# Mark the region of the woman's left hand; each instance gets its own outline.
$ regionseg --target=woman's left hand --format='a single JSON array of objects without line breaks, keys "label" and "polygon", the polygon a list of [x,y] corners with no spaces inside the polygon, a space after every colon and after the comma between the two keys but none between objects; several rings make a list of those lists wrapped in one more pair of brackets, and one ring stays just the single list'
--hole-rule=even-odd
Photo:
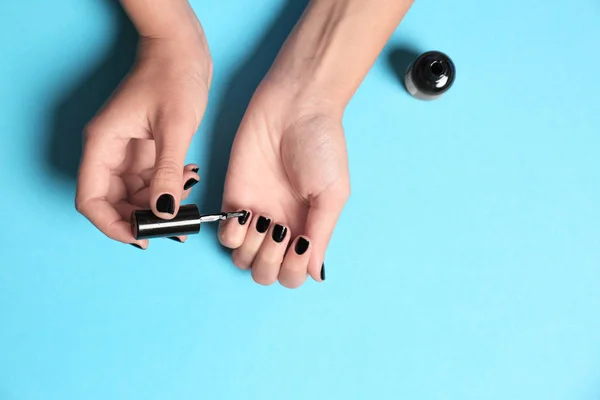
[{"label": "woman's left hand", "polygon": [[324,97],[306,97],[300,94],[292,95],[288,89],[266,80],[256,92],[248,108],[235,138],[225,183],[223,210],[245,210],[249,212],[248,217],[228,221],[221,225],[219,236],[222,245],[234,249],[232,255],[234,264],[241,269],[251,269],[253,279],[259,284],[268,285],[278,280],[284,286],[292,288],[300,286],[310,274],[317,282],[325,279],[324,260],[327,247],[338,219],[350,192],[346,147],[341,121],[342,111],[327,102]]}]

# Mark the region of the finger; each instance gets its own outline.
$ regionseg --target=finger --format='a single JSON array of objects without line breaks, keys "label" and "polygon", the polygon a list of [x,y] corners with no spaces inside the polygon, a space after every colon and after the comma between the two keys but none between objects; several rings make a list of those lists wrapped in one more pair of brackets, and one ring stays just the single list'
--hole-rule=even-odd
[{"label": "finger", "polygon": [[142,209],[146,209],[150,208],[149,199],[150,194],[150,190],[149,187],[145,187],[132,195],[129,198],[130,203],[135,205],[141,208]]},{"label": "finger", "polygon": [[184,182],[182,195],[181,200],[185,200],[190,194],[193,187],[200,181],[200,177],[197,173],[190,169],[185,169],[183,175],[183,182]]},{"label": "finger", "polygon": [[[121,178],[124,183],[126,190],[128,199],[132,199],[136,194],[148,186],[148,183],[146,183],[140,174],[133,174],[127,173],[129,174],[122,174]],[[147,204],[147,197],[146,202]]]},{"label": "finger", "polygon": [[[131,217],[133,211],[141,209],[142,208],[125,202],[120,202],[114,206],[119,213],[122,219],[126,221],[129,221]],[[174,236],[167,238],[179,243],[183,243],[187,240],[187,236]],[[145,244],[146,249],[149,243],[148,240],[144,240]]]},{"label": "finger", "polygon": [[[151,181],[154,174],[154,168],[149,168],[143,170],[139,172],[139,176],[141,177],[145,184],[145,186],[150,186]],[[198,173],[199,169],[198,165],[197,164],[191,163],[192,164],[187,164],[184,168],[184,173],[187,171],[191,171],[197,173]]]},{"label": "finger", "polygon": [[[150,208],[149,202],[150,192],[149,186],[144,187],[140,185],[139,179],[146,181],[145,175],[149,176],[147,177],[148,186],[152,176],[145,172],[126,181],[127,186],[138,189],[129,195],[129,202],[144,209]],[[200,177],[197,175],[198,167],[194,164],[190,164],[185,167],[183,175],[185,181],[188,182],[191,178],[199,181]],[[185,200],[191,192],[191,186],[187,190],[183,190],[181,200]]]},{"label": "finger", "polygon": [[251,220],[252,213],[250,211],[240,210],[244,212],[244,215],[236,219],[227,220],[220,224],[219,229],[219,242],[225,247],[232,249],[236,249],[240,247],[244,241],[250,225],[248,222]]},{"label": "finger", "polygon": [[271,228],[264,239],[260,249],[252,264],[251,272],[253,280],[258,283],[264,285],[270,285],[276,282],[279,274],[280,269],[285,253],[286,248],[289,241],[289,230],[286,226],[279,224],[272,224]]},{"label": "finger", "polygon": [[176,242],[181,243],[185,243],[186,239],[187,241],[188,236],[174,236],[166,238]]},{"label": "finger", "polygon": [[156,146],[156,159],[153,176],[150,185],[150,203],[152,211],[159,217],[165,219],[171,219],[176,215],[184,189],[183,173],[186,154],[197,126],[195,120],[180,114],[173,113],[159,119],[153,129]]},{"label": "finger", "polygon": [[199,167],[197,164],[193,163],[189,164],[187,164],[184,168],[185,171],[191,171],[195,173],[198,173],[199,171]]},{"label": "finger", "polygon": [[[131,216],[133,211],[141,209],[138,207],[125,201],[121,201],[113,205],[114,209],[118,212],[122,220],[128,224],[131,233]],[[142,239],[144,240],[139,240],[135,241],[142,249],[146,249],[149,245],[149,241],[146,239]]]},{"label": "finger", "polygon": [[282,286],[289,288],[296,288],[300,286],[306,281],[308,266],[312,251],[312,244],[308,237],[304,236],[299,236],[293,242],[285,256],[278,278]]},{"label": "finger", "polygon": [[328,246],[334,230],[345,203],[348,197],[347,191],[338,189],[333,193],[325,193],[314,200],[311,205],[308,212],[306,226],[306,235],[310,238],[312,245],[311,258],[309,264],[308,271],[313,279],[320,282],[325,280],[325,267],[324,263],[326,250]]},{"label": "finger", "polygon": [[148,240],[136,240],[132,235],[130,223],[125,221],[120,214],[108,201],[100,199],[92,199],[78,205],[78,210],[94,225],[107,236],[112,239],[120,242],[139,246],[139,248],[146,249],[148,245]]},{"label": "finger", "polygon": [[232,258],[234,265],[241,269],[249,269],[260,248],[271,223],[271,219],[261,215],[255,214],[244,240],[241,246],[233,251]]},{"label": "finger", "polygon": [[[185,184],[184,185],[184,191],[181,200],[185,200],[189,196],[191,189],[200,179],[197,173],[199,171],[199,167],[195,164],[189,164],[184,167],[184,176],[183,174]],[[171,240],[180,243],[186,243],[188,236],[184,234],[183,236],[179,236],[167,237]],[[186,189],[186,185],[188,186]]]},{"label": "finger", "polygon": [[76,209],[109,238],[125,243],[133,244],[143,248],[147,247],[147,241],[136,241],[133,236],[128,222],[124,221],[118,211],[106,200],[109,193],[111,178],[111,164],[107,164],[106,154],[111,154],[110,161],[116,165],[122,161],[126,152],[127,141],[94,129],[90,129],[86,133],[82,162],[79,170],[77,182],[77,191],[75,201]]}]

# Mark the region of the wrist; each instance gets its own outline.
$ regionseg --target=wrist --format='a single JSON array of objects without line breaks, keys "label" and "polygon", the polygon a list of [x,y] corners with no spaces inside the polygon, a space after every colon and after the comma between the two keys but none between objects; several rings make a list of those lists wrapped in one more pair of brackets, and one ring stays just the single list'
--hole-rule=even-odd
[{"label": "wrist", "polygon": [[195,34],[202,33],[202,28],[193,10],[187,0],[119,0],[135,27],[141,37],[148,38],[167,38],[184,37]]},{"label": "wrist", "polygon": [[330,107],[343,110],[350,97],[339,82],[332,82],[330,78],[336,75],[336,66],[333,57],[339,50],[339,44],[337,40],[337,33],[343,8],[337,2],[323,2],[319,3],[313,1],[309,5],[301,19],[282,47],[266,78],[269,85],[277,87],[289,97],[300,98],[313,102],[325,103]]},{"label": "wrist", "polygon": [[320,86],[302,87],[297,81],[287,80],[276,80],[270,75],[260,84],[253,97],[253,102],[256,101],[262,104],[263,108],[270,110],[272,115],[280,115],[292,121],[305,116],[324,115],[341,121],[346,104],[338,98],[321,90]]},{"label": "wrist", "polygon": [[268,79],[273,82],[303,96],[321,96],[328,102],[343,110],[366,75],[390,36],[412,4],[412,0],[339,0],[333,1],[311,0],[302,18],[286,41],[269,73]]},{"label": "wrist", "polygon": [[203,28],[187,0],[120,0],[124,8],[137,30],[140,37],[138,52],[138,60],[142,61],[150,59],[167,63],[172,61],[201,70],[209,83],[212,76],[212,62],[208,45]]},{"label": "wrist", "polygon": [[193,76],[208,89],[212,79],[213,67],[211,55],[206,41],[203,35],[183,37],[177,35],[173,36],[149,37],[140,36],[137,59],[139,64],[147,64],[170,66],[171,68]]}]

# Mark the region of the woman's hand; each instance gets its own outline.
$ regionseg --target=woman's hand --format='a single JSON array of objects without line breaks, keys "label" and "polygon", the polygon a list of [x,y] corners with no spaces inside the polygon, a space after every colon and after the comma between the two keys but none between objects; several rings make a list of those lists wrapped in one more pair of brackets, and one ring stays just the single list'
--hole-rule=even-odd
[{"label": "woman's hand", "polygon": [[325,252],[337,221],[350,192],[346,147],[339,109],[327,103],[324,97],[315,98],[293,95],[284,87],[271,85],[267,80],[256,93],[245,115],[234,141],[225,184],[223,210],[244,210],[249,212],[248,217],[228,221],[221,226],[219,237],[223,245],[234,250],[232,255],[234,264],[241,269],[251,268],[252,277],[258,284],[269,285],[278,280],[282,285],[292,288],[300,286],[309,274],[317,281],[325,280],[324,262]]},{"label": "woman's hand", "polygon": [[250,217],[224,223],[220,230],[220,242],[233,250],[233,263],[241,269],[251,268],[254,280],[261,284],[271,284],[277,280],[286,287],[299,287],[309,274],[319,282],[325,278],[324,262],[326,249],[339,216],[350,193],[347,155],[341,119],[345,108],[391,34],[410,7],[412,0],[312,0],[301,19],[281,50],[271,70],[253,97],[235,138],[225,184],[223,210],[248,210]]},{"label": "woman's hand", "polygon": [[186,154],[193,136],[199,126],[205,110],[213,67],[203,34],[192,40],[185,41],[161,37],[141,37],[137,62],[129,75],[122,83],[108,103],[86,128],[83,156],[78,178],[76,201],[76,208],[107,236],[115,240],[145,249],[149,245],[147,240],[134,240],[128,220],[133,209],[151,208],[158,217],[171,219],[177,212],[181,200],[188,196],[190,188],[199,180],[196,165],[184,165]]}]

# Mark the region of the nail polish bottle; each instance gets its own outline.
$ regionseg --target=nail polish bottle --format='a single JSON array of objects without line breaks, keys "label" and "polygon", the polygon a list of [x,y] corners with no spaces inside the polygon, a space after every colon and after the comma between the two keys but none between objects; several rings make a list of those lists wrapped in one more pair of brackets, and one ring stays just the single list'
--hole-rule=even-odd
[{"label": "nail polish bottle", "polygon": [[200,233],[201,217],[198,207],[194,204],[188,204],[186,205],[181,205],[178,212],[173,219],[167,220],[162,219],[156,216],[150,209],[133,211],[131,215],[131,227],[133,236],[136,240],[161,237],[180,236]]},{"label": "nail polish bottle", "polygon": [[452,60],[444,53],[437,51],[429,51],[420,55],[409,67],[405,75],[405,86],[407,91],[414,97],[421,100],[433,100],[439,98],[443,94],[450,89],[454,82],[456,73],[455,66]]},{"label": "nail polish bottle", "polygon": [[225,212],[214,214],[201,215],[196,204],[188,204],[186,205],[181,205],[177,214],[173,218],[168,220],[159,218],[150,209],[133,211],[130,218],[130,222],[132,234],[136,240],[163,237],[183,236],[185,235],[198,234],[202,223],[216,222],[246,216],[249,214],[245,211]]}]

